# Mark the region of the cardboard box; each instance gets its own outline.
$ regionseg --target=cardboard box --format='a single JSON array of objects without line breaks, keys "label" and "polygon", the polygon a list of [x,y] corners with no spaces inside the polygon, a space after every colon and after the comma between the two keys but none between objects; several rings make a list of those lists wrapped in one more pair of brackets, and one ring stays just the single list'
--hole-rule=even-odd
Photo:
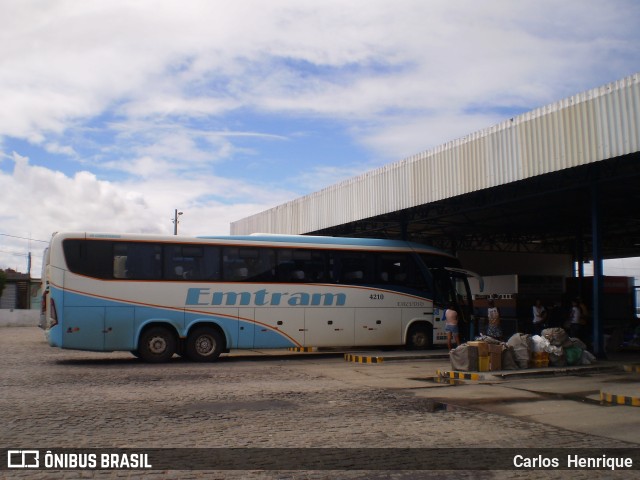
[{"label": "cardboard box", "polygon": [[489,344],[489,354],[490,360],[489,371],[497,371],[502,369],[502,356],[503,346],[499,345]]},{"label": "cardboard box", "polygon": [[486,355],[488,356],[479,356],[478,359],[478,371],[483,372],[489,371],[490,367],[490,356]]},{"label": "cardboard box", "polygon": [[478,349],[478,356],[480,357],[489,355],[489,345],[487,342],[481,341],[470,341],[466,343],[470,346]]}]

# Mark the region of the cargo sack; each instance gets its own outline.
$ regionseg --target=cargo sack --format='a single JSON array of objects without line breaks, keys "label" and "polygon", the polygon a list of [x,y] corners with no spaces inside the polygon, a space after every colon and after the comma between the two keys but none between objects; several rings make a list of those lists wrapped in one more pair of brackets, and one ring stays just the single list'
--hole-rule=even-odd
[{"label": "cargo sack", "polygon": [[565,356],[564,351],[561,347],[557,347],[561,353],[549,353],[549,366],[556,367],[563,367],[567,366],[567,361]]},{"label": "cargo sack", "polygon": [[541,333],[542,337],[546,338],[552,346],[562,347],[567,345],[569,338],[566,332],[563,328],[550,328],[544,329]]},{"label": "cargo sack", "polygon": [[590,365],[595,363],[596,361],[596,357],[588,351],[587,350],[583,350],[580,362],[581,365]]},{"label": "cargo sack", "polygon": [[513,352],[515,357],[515,360],[519,368],[526,369],[524,368],[529,368],[531,354],[530,335],[517,333],[508,340],[507,345],[513,348]]},{"label": "cargo sack", "polygon": [[581,349],[582,350],[586,350],[587,348],[584,342],[582,342],[579,338],[575,338],[571,337],[570,339],[569,337],[570,345],[567,345],[567,347],[576,347]]},{"label": "cargo sack", "polygon": [[473,348],[466,344],[462,344],[450,352],[450,357],[452,370],[457,371],[478,371],[478,348]]},{"label": "cargo sack", "polygon": [[503,343],[505,343],[501,341],[492,337],[481,334],[474,339],[477,341],[483,341],[490,344],[498,345]]},{"label": "cargo sack", "polygon": [[501,365],[502,370],[516,370],[519,368],[516,362],[514,353],[511,347],[505,345],[505,347],[502,352],[502,359],[501,357],[502,367]]}]

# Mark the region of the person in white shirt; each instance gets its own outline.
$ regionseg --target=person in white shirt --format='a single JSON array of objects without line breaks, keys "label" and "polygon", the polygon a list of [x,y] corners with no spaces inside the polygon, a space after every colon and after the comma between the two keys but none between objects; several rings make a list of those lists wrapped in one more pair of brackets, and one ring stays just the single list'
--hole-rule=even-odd
[{"label": "person in white shirt", "polygon": [[545,308],[541,303],[540,299],[537,299],[533,308],[533,335],[540,335],[545,325],[546,321],[547,313]]}]

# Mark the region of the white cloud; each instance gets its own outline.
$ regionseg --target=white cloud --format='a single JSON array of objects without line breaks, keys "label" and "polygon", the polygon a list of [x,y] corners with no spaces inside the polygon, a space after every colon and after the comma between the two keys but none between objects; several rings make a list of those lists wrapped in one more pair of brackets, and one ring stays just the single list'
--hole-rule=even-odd
[{"label": "white cloud", "polygon": [[[4,134],[36,139],[48,131],[61,132],[70,120],[96,115],[115,103],[121,114],[142,117],[169,115],[217,115],[245,105],[272,110],[308,111],[340,117],[364,117],[391,109],[433,109],[446,105],[451,111],[471,101],[527,104],[548,101],[560,80],[573,94],[572,85],[582,85],[581,75],[602,66],[612,48],[628,52],[636,45],[610,35],[625,17],[611,14],[616,7],[598,2],[431,2],[413,1],[385,2],[213,2],[192,0],[185,2],[72,1],[44,2],[15,2],[1,6],[4,19],[11,19],[5,27],[0,98],[7,114],[0,127]],[[583,31],[593,32],[585,39]]]},{"label": "white cloud", "polygon": [[[0,187],[6,198],[21,199],[15,205],[9,203],[2,208],[3,223],[1,232],[24,238],[0,237],[0,268],[20,266],[21,271],[25,270],[26,254],[29,249],[26,239],[47,240],[54,231],[138,232],[143,233],[169,234],[173,232],[172,218],[174,209],[178,208],[185,213],[180,219],[179,230],[181,235],[228,234],[231,222],[292,198],[291,192],[270,190],[241,181],[210,176],[199,178],[156,177],[144,183],[113,182],[101,181],[91,172],[81,171],[71,177],[44,167],[30,165],[29,159],[13,153],[14,170],[9,173],[0,172]],[[39,274],[38,257],[46,245],[40,242],[31,242],[31,250],[34,254],[34,275]]]}]

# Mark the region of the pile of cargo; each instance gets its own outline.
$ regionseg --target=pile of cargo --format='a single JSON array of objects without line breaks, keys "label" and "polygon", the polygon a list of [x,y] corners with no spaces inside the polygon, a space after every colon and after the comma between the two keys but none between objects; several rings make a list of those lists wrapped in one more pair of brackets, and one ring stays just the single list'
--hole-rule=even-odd
[{"label": "pile of cargo", "polygon": [[581,365],[589,365],[595,362],[595,358],[586,348],[585,344],[577,338],[570,338],[563,328],[551,328],[542,331],[542,336],[515,333],[506,343],[487,336],[480,336],[476,340],[465,343],[450,352],[450,357],[452,369],[458,371],[487,371],[510,370],[533,368],[558,367]]}]

